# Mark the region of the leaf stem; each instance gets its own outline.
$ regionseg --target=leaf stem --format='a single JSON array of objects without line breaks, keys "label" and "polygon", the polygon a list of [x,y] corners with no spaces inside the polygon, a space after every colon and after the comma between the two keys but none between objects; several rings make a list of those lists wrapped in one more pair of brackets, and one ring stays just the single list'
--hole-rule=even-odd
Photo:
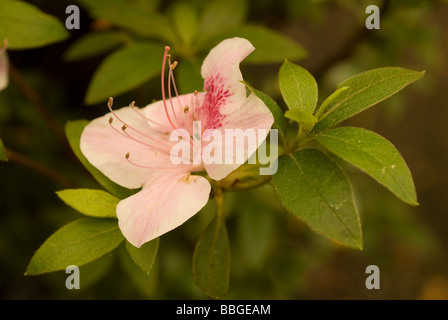
[{"label": "leaf stem", "polygon": [[62,129],[57,122],[51,113],[45,105],[42,100],[40,96],[25,80],[22,76],[17,68],[10,62],[9,65],[9,69],[11,78],[19,88],[27,99],[31,102],[31,104],[35,110],[44,121],[47,125],[50,130],[54,135],[64,146],[68,146],[64,133]]}]

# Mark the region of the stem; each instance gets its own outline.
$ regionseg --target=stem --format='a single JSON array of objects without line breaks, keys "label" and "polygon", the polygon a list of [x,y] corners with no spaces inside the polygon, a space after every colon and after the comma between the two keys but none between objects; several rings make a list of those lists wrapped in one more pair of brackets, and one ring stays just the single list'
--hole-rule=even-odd
[{"label": "stem", "polygon": [[8,149],[5,149],[7,158],[11,161],[15,162],[28,168],[60,184],[65,187],[69,188],[75,186],[75,182],[68,177],[62,175],[58,172],[49,167],[46,166],[38,162],[27,156]]},{"label": "stem", "polygon": [[214,190],[214,197],[216,202],[217,208],[217,214],[218,224],[223,221],[224,213],[224,199],[222,189],[218,188]]},{"label": "stem", "polygon": [[66,146],[67,142],[65,138],[64,132],[59,125],[43,102],[39,94],[27,83],[18,70],[12,63],[9,63],[9,69],[11,78],[17,85],[24,95],[31,103],[36,112],[39,114],[55,137]]}]

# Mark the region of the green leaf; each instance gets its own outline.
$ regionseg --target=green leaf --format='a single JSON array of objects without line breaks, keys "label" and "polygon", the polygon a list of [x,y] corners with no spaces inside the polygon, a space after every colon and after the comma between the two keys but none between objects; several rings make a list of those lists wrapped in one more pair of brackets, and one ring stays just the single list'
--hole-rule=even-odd
[{"label": "green leaf", "polygon": [[89,11],[102,10],[107,7],[113,5],[119,5],[144,10],[150,10],[155,11],[159,5],[160,0],[94,0],[96,1],[88,0],[77,0],[78,4],[79,3]]},{"label": "green leaf", "polygon": [[320,131],[333,126],[382,101],[399,91],[411,83],[421,78],[425,73],[394,67],[385,67],[364,72],[349,78],[338,85],[338,88],[349,87],[332,100],[327,107],[328,110],[322,115],[322,119],[315,125],[315,132]]},{"label": "green leaf", "polygon": [[321,105],[316,114],[316,116],[319,120],[321,116],[321,115],[328,110],[328,106],[344,91],[348,89],[350,87],[342,87],[338,89],[329,96],[324,101]]},{"label": "green leaf", "polygon": [[2,0],[0,3],[0,39],[8,38],[9,44],[7,49],[27,49],[40,47],[66,39],[69,35],[68,31],[62,23],[54,17],[43,12],[35,6],[23,1]]},{"label": "green leaf", "polygon": [[402,157],[395,147],[386,139],[375,133],[365,129],[350,127],[341,127],[335,129],[329,130],[317,135],[316,139],[328,149],[343,159],[362,170],[388,189],[405,202],[412,205],[417,205],[417,197],[411,173]]},{"label": "green leaf", "polygon": [[354,201],[351,186],[343,171],[329,158],[318,150],[306,149],[294,153],[281,156],[278,163],[278,171],[273,177],[273,182],[282,203],[288,210],[306,223],[316,232],[337,242],[350,247],[362,249],[362,235],[360,219]]},{"label": "green leaf", "polygon": [[281,137],[286,141],[286,122],[282,111],[278,104],[270,97],[266,94],[260,91],[255,89],[245,82],[243,82],[249,90],[265,103],[265,104],[271,112],[274,118],[273,128],[278,130]]},{"label": "green leaf", "polygon": [[199,44],[204,44],[204,42],[215,36],[239,27],[246,17],[247,9],[247,1],[239,0],[216,0],[214,1],[209,1],[202,13],[198,34],[198,38],[197,40]]},{"label": "green leaf", "polygon": [[173,8],[172,14],[174,27],[183,43],[189,45],[193,42],[192,41],[196,35],[199,27],[197,13],[194,8],[186,3],[176,3]]},{"label": "green leaf", "polygon": [[285,113],[285,117],[294,121],[298,122],[304,129],[308,131],[311,130],[314,125],[317,121],[317,118],[310,112],[297,109],[293,109],[291,110],[287,110]]},{"label": "green leaf", "polygon": [[116,207],[121,200],[102,190],[86,189],[68,189],[56,192],[59,198],[64,201],[64,203],[81,213],[90,217],[105,218],[116,218]]},{"label": "green leaf", "polygon": [[204,81],[201,75],[200,70],[200,65],[192,61],[187,59],[183,59],[177,66],[175,70],[175,74],[176,80],[178,86],[179,92],[193,92],[196,90],[201,91],[204,85]]},{"label": "green leaf", "polygon": [[279,77],[279,82],[281,93],[286,104],[289,109],[297,109],[313,113],[317,104],[318,92],[317,84],[313,76],[308,71],[297,65],[286,60],[280,68]]},{"label": "green leaf", "polygon": [[285,59],[296,60],[306,57],[307,51],[299,44],[281,33],[272,30],[262,26],[250,25],[246,26],[243,26],[233,33],[228,35],[227,37],[236,36],[244,38],[250,41],[255,48],[255,50],[245,59],[245,63],[278,63],[284,61]]},{"label": "green leaf", "polygon": [[144,272],[148,275],[150,274],[153,265],[157,254],[159,243],[159,237],[153,240],[144,244],[139,248],[134,247],[133,245],[126,241],[126,248],[131,258],[136,265]]},{"label": "green leaf", "polygon": [[46,240],[33,256],[26,270],[26,275],[36,275],[66,269],[67,266],[72,265],[81,266],[100,257],[116,248],[124,239],[118,227],[117,220],[89,218],[81,218],[64,226],[58,230]]},{"label": "green leaf", "polygon": [[193,278],[196,285],[206,294],[211,297],[216,298],[222,297],[227,293],[229,285],[230,259],[230,246],[226,227],[224,222],[220,218],[216,217],[205,230],[195,247],[193,258]]},{"label": "green leaf", "polygon": [[127,41],[129,41],[129,38],[126,33],[117,31],[105,31],[103,32],[89,33],[83,36],[70,46],[66,52],[65,52],[63,57],[65,61],[70,62],[86,59],[92,57],[103,54],[123,44]]},{"label": "green leaf", "polygon": [[9,161],[8,160],[6,153],[6,150],[3,143],[2,139],[0,137],[0,161],[7,162],[5,161]]},{"label": "green leaf", "polygon": [[125,245],[121,245],[117,250],[117,254],[120,266],[128,278],[125,280],[130,280],[129,286],[134,286],[145,299],[153,299],[158,293],[157,279],[158,277],[157,268],[157,264],[155,263],[151,271],[151,274],[149,275],[142,271],[134,262],[131,258],[127,250]]},{"label": "green leaf", "polygon": [[66,135],[70,145],[73,151],[77,157],[84,166],[92,175],[100,185],[104,187],[107,191],[121,199],[127,198],[133,194],[133,191],[123,187],[113,182],[108,178],[101,173],[98,169],[91,165],[82,153],[80,149],[80,140],[82,132],[85,127],[89,122],[86,120],[80,120],[76,121],[71,121],[67,122],[65,129]]},{"label": "green leaf", "polygon": [[111,96],[115,96],[136,88],[155,76],[160,72],[161,66],[161,60],[163,56],[163,48],[159,45],[151,43],[136,43],[125,47],[113,53],[107,57],[96,71],[87,91],[86,104],[93,104],[105,101]]},{"label": "green leaf", "polygon": [[168,19],[154,11],[152,8],[146,8],[142,6],[131,6],[124,2],[115,2],[106,5],[96,6],[90,6],[90,11],[93,16],[97,18],[106,20],[115,25],[130,31],[138,35],[155,38],[172,43],[176,42],[176,38],[172,30]]}]

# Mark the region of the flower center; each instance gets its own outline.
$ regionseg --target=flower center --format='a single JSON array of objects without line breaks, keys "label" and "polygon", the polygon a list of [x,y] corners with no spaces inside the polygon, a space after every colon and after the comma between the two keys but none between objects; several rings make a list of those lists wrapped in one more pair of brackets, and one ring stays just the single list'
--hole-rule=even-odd
[{"label": "flower center", "polygon": [[[173,71],[177,65],[177,61],[171,62],[171,57],[169,53],[170,47],[166,46],[164,54],[161,75],[161,86],[163,106],[166,117],[171,127],[175,130],[180,128],[185,129],[189,132],[193,132],[193,125],[196,118],[195,112],[199,107],[198,91],[193,93],[194,99],[191,105],[182,105],[174,78]],[[169,155],[170,153],[170,146],[165,141],[157,140],[125,122],[113,109],[113,98],[109,98],[107,105],[112,115],[109,119],[109,124],[111,128],[119,134],[135,142]],[[138,116],[151,123],[164,128],[161,124],[149,118],[135,108],[135,102],[133,101],[128,105]],[[163,167],[154,167],[141,165],[134,162],[130,159],[131,155],[128,151],[124,158],[131,164],[139,167],[151,169],[171,169],[175,166]],[[165,69],[167,61],[169,66],[168,75],[168,102],[166,98],[165,85]],[[121,131],[114,126],[114,119],[117,119],[121,124]],[[194,149],[196,146],[193,142],[193,138],[190,134],[190,144]],[[172,89],[174,90],[175,98],[172,97]],[[175,107],[179,108],[177,113]]]}]

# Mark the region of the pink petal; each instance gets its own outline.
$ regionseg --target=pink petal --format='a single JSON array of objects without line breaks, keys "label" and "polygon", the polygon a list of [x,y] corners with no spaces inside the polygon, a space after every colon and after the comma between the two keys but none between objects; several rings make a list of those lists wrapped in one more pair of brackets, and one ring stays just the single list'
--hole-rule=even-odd
[{"label": "pink petal", "polygon": [[[163,168],[170,168],[161,170],[168,173],[178,172],[186,172],[189,168],[184,165],[176,166],[171,163],[169,155],[172,142],[170,142],[168,137],[150,127],[147,121],[141,117],[130,107],[126,107],[115,111],[116,115],[128,125],[126,132],[141,143],[137,142],[113,130],[109,124],[109,120],[112,115],[111,113],[96,119],[89,123],[82,132],[80,146],[82,152],[89,162],[111,180],[118,184],[127,188],[139,188],[147,181],[148,175]],[[121,127],[123,124],[114,116],[113,124],[118,131],[122,133]],[[150,167],[151,168],[142,168],[128,162],[125,157],[128,152],[130,153],[129,161],[130,160],[139,165]],[[138,134],[133,128],[139,131]],[[155,139],[157,141],[152,140],[148,137]]]},{"label": "pink petal", "polygon": [[8,86],[9,79],[8,72],[9,67],[7,54],[6,51],[6,43],[5,41],[5,46],[1,48],[0,49],[0,91],[4,89]]},{"label": "pink petal", "polygon": [[[185,124],[187,119],[187,124],[191,127],[192,117],[196,109],[202,105],[203,97],[204,93],[200,93],[196,96],[192,93],[178,96],[179,97],[172,97],[171,102],[167,99],[166,102],[167,111],[170,118],[176,128],[185,128],[189,130],[192,128],[186,128]],[[148,105],[143,109],[146,116],[152,121],[148,122],[153,129],[163,132],[170,132],[174,130],[168,119],[163,100],[158,101]],[[184,112],[187,105],[188,107],[187,117]]]},{"label": "pink petal", "polygon": [[[233,147],[233,145],[226,147],[225,140],[225,130],[229,129],[254,130],[256,134],[256,149],[263,142],[269,132],[274,120],[271,112],[260,99],[253,94],[250,94],[250,96],[245,98],[237,110],[225,116],[222,126],[218,130],[220,131],[223,138],[222,151],[216,151],[223,155],[223,160],[225,160],[225,154],[229,153],[229,147]],[[235,157],[237,153],[235,150],[232,164],[204,164],[204,167],[211,179],[220,180],[224,178],[233,171],[239,167],[242,163],[237,163]],[[244,148],[244,162],[254,153],[255,149],[248,150],[249,145],[246,141],[243,146],[237,146],[237,148]],[[262,131],[260,136],[258,129],[265,129],[266,134]],[[202,148],[206,146],[206,142],[202,142]]]},{"label": "pink petal", "polygon": [[[212,49],[202,64],[201,75],[205,80],[204,87],[204,91],[208,91],[204,107],[214,109],[219,108],[220,114],[225,115],[234,111],[240,106],[241,100],[245,98],[246,94],[246,90],[245,85],[240,82],[243,78],[239,69],[239,63],[249,54],[255,49],[248,40],[241,38],[231,38],[223,41]],[[208,110],[209,114],[219,110]]]},{"label": "pink petal", "polygon": [[179,226],[193,216],[207,203],[211,189],[210,183],[204,178],[200,176],[191,176],[187,174],[160,174],[153,177],[146,183],[140,192],[120,202],[117,207],[117,214],[121,231],[128,241],[135,246],[139,247],[146,242],[150,241]]}]

